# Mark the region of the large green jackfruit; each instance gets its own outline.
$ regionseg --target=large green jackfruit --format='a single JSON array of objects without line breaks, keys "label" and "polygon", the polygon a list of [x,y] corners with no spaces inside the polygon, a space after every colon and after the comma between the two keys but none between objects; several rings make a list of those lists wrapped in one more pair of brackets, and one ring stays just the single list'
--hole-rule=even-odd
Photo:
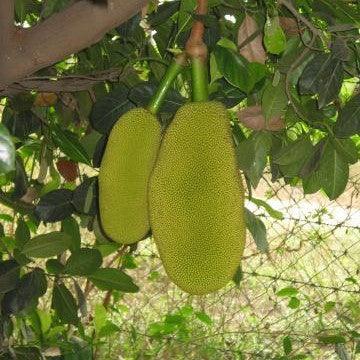
[{"label": "large green jackfruit", "polygon": [[124,244],[131,244],[144,238],[150,230],[148,207],[148,185],[151,172],[154,165],[161,140],[161,127],[155,116],[143,108],[137,108],[129,111],[120,118],[111,131],[101,164],[99,176],[99,201],[101,224],[106,234],[115,241]]},{"label": "large green jackfruit", "polygon": [[180,108],[165,134],[159,152],[158,158],[150,180],[149,196],[150,218],[153,235],[164,267],[170,279],[182,289],[191,294],[205,294],[220,289],[231,280],[240,262],[245,243],[244,194],[241,177],[238,171],[229,119],[226,109],[218,102],[198,102],[188,104]]}]

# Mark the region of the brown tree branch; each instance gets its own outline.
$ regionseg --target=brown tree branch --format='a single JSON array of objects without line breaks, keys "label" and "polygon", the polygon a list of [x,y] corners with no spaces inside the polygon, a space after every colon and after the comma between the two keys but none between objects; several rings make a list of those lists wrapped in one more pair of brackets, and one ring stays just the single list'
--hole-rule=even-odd
[{"label": "brown tree branch", "polygon": [[[137,13],[150,0],[112,0],[108,6],[98,6],[86,0],[81,0],[33,27],[28,29],[19,29],[14,27],[8,31],[14,32],[11,41],[2,46],[0,58],[0,90],[13,83],[22,79],[40,69],[62,60],[68,56],[96,43],[109,31],[127,20]],[[9,13],[12,0],[0,0],[0,11],[1,15],[0,32],[9,27]]]},{"label": "brown tree branch", "polygon": [[131,68],[127,67],[123,69],[111,69],[87,75],[82,75],[64,76],[57,78],[42,76],[44,77],[28,77],[12,84],[2,91],[0,89],[0,98],[2,97],[15,95],[22,92],[31,91],[56,93],[67,92],[74,92],[86,90],[90,90],[95,85],[100,82],[106,81],[117,82],[123,80],[132,73],[135,71]]},{"label": "brown tree branch", "polygon": [[0,3],[0,24],[1,28],[0,35],[0,42],[8,42],[14,29],[14,0],[1,0]]}]

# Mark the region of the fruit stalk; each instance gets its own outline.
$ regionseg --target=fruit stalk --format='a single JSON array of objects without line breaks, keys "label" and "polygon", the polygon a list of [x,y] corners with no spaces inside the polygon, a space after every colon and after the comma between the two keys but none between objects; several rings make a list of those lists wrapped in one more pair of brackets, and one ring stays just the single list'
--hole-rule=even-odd
[{"label": "fruit stalk", "polygon": [[169,67],[166,73],[160,83],[158,87],[156,92],[152,98],[148,106],[148,110],[153,114],[157,114],[161,106],[166,98],[168,92],[173,82],[186,65],[187,58],[186,53],[182,53],[177,56]]},{"label": "fruit stalk", "polygon": [[192,67],[192,97],[195,102],[208,100],[208,85],[207,62],[208,53],[206,45],[203,40],[205,28],[202,17],[204,17],[207,13],[208,4],[207,0],[198,0],[198,4],[196,12],[198,19],[194,21],[189,39],[186,44],[186,52],[191,59]]}]

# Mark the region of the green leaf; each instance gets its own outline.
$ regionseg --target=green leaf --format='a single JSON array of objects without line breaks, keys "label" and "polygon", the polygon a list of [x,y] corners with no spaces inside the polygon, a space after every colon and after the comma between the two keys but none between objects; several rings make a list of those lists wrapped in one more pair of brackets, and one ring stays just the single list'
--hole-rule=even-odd
[{"label": "green leaf", "polygon": [[255,215],[252,212],[245,208],[245,215],[246,225],[252,236],[255,242],[257,247],[260,252],[268,252],[269,250],[269,245],[267,239],[266,228],[263,222]]},{"label": "green leaf", "polygon": [[318,103],[320,108],[322,108],[336,98],[340,91],[343,79],[343,69],[342,62],[329,54],[320,53],[320,54],[314,57],[306,66],[299,80],[299,89],[301,94],[319,94]]},{"label": "green leaf", "polygon": [[8,131],[5,126],[3,126],[0,122],[0,174],[9,172],[15,170],[15,147],[11,139],[11,137]]},{"label": "green leaf", "polygon": [[73,253],[68,259],[65,265],[65,272],[71,275],[89,275],[93,273],[101,266],[102,262],[102,258],[101,254],[98,250],[89,248],[83,248]]},{"label": "green leaf", "polygon": [[278,85],[274,86],[270,83],[265,87],[262,98],[262,110],[266,121],[276,118],[285,114],[286,108],[288,103],[288,99],[285,90],[285,86],[284,82],[280,81]]},{"label": "green leaf", "polygon": [[241,281],[242,281],[243,277],[243,273],[242,270],[241,265],[239,265],[234,275],[232,280],[233,280],[234,283],[238,286],[239,286]]},{"label": "green leaf", "polygon": [[214,52],[217,64],[220,72],[225,78],[228,82],[234,86],[239,88],[242,92],[249,93],[253,89],[257,81],[261,80],[265,74],[265,72],[262,74],[258,73],[258,68],[250,67],[249,62],[243,57],[239,54],[232,50],[228,48],[220,46],[216,46]]},{"label": "green leaf", "polygon": [[296,297],[291,297],[289,301],[288,306],[289,308],[294,309],[298,308],[300,305],[300,300]]},{"label": "green leaf", "polygon": [[8,260],[0,262],[0,295],[9,291],[13,290],[17,285],[19,281],[20,275],[20,267],[18,263],[14,260]]},{"label": "green leaf", "polygon": [[102,290],[118,290],[123,292],[127,292],[131,293],[138,292],[139,290],[138,286],[134,284],[132,278],[122,271],[118,269],[112,268],[101,268],[97,270],[91,275],[87,277],[93,282],[95,286]]},{"label": "green leaf", "polygon": [[127,86],[123,84],[118,84],[112,91],[106,95],[102,97],[97,100],[92,109],[90,117],[93,128],[102,134],[108,134],[113,126],[122,115],[131,109],[134,108],[134,104],[128,99],[128,94],[129,90]]},{"label": "green leaf", "polygon": [[298,290],[296,288],[292,287],[287,287],[280,290],[276,293],[277,296],[284,297],[294,297],[298,294]]},{"label": "green leaf", "polygon": [[61,227],[61,231],[69,235],[71,242],[70,247],[69,247],[72,252],[79,250],[81,245],[81,238],[79,226],[78,222],[72,217],[68,217],[62,221]]},{"label": "green leaf", "polygon": [[332,200],[336,198],[343,193],[347,184],[349,176],[349,167],[347,162],[343,158],[336,150],[332,143],[328,141],[325,146],[323,155],[318,172],[319,179],[323,189],[328,197]]},{"label": "green leaf", "polygon": [[261,199],[257,199],[257,198],[252,197],[249,200],[258,206],[264,208],[271,217],[278,220],[283,220],[284,216],[282,212],[274,209],[265,201]]},{"label": "green leaf", "polygon": [[303,162],[304,159],[308,158],[313,148],[312,144],[309,138],[307,137],[301,137],[295,141],[291,142],[280,149],[276,153],[273,157],[274,164],[282,165],[290,165],[299,162]]},{"label": "green leaf", "polygon": [[277,55],[281,53],[285,50],[286,46],[286,36],[279,23],[279,19],[277,16],[272,18],[268,18],[265,24],[264,31],[264,43],[267,51],[273,54],[277,54]]},{"label": "green leaf", "polygon": [[20,251],[26,242],[30,240],[31,234],[30,236],[30,231],[26,223],[23,219],[20,219],[18,222],[17,227],[15,233],[15,239],[16,249],[17,247]]},{"label": "green leaf", "polygon": [[355,142],[350,139],[341,139],[335,138],[333,139],[336,151],[350,164],[354,164],[359,160],[359,156],[357,148],[355,144]]},{"label": "green leaf", "polygon": [[107,319],[107,312],[105,308],[102,304],[97,304],[95,305],[94,318],[94,327],[97,334],[99,334],[102,328],[106,325]]},{"label": "green leaf", "polygon": [[75,134],[68,130],[63,130],[59,125],[55,124],[51,128],[52,134],[52,138],[54,142],[60,149],[64,154],[68,156],[71,160],[89,165],[91,165],[91,161],[86,151]]},{"label": "green leaf", "polygon": [[340,335],[322,335],[318,337],[318,339],[319,341],[324,344],[333,344],[346,343],[346,340],[344,336]]},{"label": "green leaf", "polygon": [[71,239],[68,234],[61,232],[53,232],[45,234],[39,235],[29,240],[23,247],[22,251],[26,256],[38,258],[45,258],[50,257],[61,254],[63,252],[68,249],[71,242]]},{"label": "green leaf", "polygon": [[246,140],[239,143],[236,149],[237,158],[239,166],[245,173],[248,177],[253,187],[257,186],[263,174],[263,172],[267,163],[267,157],[271,148],[272,140],[270,132],[254,132],[252,136]]},{"label": "green leaf", "polygon": [[75,211],[74,207],[72,203],[73,193],[71,190],[65,189],[59,189],[50,192],[43,196],[41,198],[35,209],[35,213],[39,219],[45,222],[55,222],[60,221],[66,218],[71,215]]},{"label": "green leaf", "polygon": [[64,323],[76,325],[78,323],[77,306],[76,302],[73,296],[69,290],[68,290],[64,284],[60,283],[54,285],[52,301],[52,307],[55,311],[60,320]]},{"label": "green leaf", "polygon": [[204,312],[196,312],[195,315],[199,320],[207,325],[212,325],[212,321],[210,317]]},{"label": "green leaf", "polygon": [[344,107],[340,110],[338,118],[335,127],[335,133],[337,137],[345,138],[356,134],[360,134],[360,93],[356,95],[350,100],[346,103]]},{"label": "green leaf", "polygon": [[50,259],[46,261],[46,269],[49,273],[57,275],[62,273],[63,271],[64,273],[64,266],[59,260],[55,259]]},{"label": "green leaf", "polygon": [[283,339],[283,348],[285,355],[289,355],[292,351],[292,341],[290,337],[291,336],[285,336]]}]

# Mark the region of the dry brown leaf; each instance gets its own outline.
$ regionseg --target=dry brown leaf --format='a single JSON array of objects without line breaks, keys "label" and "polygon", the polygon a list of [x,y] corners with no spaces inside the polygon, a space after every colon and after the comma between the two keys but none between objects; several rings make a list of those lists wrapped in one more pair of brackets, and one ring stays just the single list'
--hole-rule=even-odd
[{"label": "dry brown leaf", "polygon": [[240,122],[247,127],[254,130],[262,130],[275,131],[279,131],[285,128],[284,120],[280,117],[275,117],[266,122],[262,110],[261,106],[255,105],[243,109],[238,112],[238,117]]},{"label": "dry brown leaf", "polygon": [[[265,50],[263,46],[262,37],[262,33],[259,33],[252,41],[241,47],[239,51],[241,55],[251,62],[256,62],[264,64],[267,58]],[[242,23],[239,28],[238,33],[238,45],[240,46],[251,36],[256,32],[260,30],[255,20],[250,16],[246,15]]]},{"label": "dry brown leaf", "polygon": [[34,103],[35,106],[44,107],[51,106],[55,104],[56,103],[58,98],[56,94],[54,93],[49,93],[45,92],[43,93],[38,93],[36,96]]},{"label": "dry brown leaf", "polygon": [[297,21],[293,18],[289,17],[279,17],[279,20],[281,28],[282,28],[287,36],[294,36],[299,34],[303,31],[299,28]]}]

